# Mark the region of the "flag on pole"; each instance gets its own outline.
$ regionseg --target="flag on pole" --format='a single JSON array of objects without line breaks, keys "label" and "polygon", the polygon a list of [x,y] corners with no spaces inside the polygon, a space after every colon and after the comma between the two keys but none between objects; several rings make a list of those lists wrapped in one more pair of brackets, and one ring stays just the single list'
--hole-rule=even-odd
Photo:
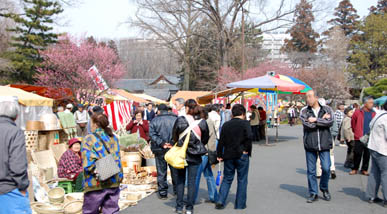
[{"label": "flag on pole", "polygon": [[103,91],[109,88],[106,82],[103,78],[101,74],[99,72],[96,66],[94,64],[88,71],[90,76],[92,77],[93,81],[96,85],[99,90]]}]

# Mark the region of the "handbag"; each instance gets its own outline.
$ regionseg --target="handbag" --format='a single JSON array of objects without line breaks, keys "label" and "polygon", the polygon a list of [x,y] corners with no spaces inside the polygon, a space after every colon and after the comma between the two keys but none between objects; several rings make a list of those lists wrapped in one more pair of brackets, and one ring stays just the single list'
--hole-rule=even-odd
[{"label": "handbag", "polygon": [[363,143],[367,148],[368,146],[370,135],[370,133],[372,130],[377,120],[384,115],[386,115],[387,113],[385,113],[381,114],[377,119],[376,117],[375,121],[370,129],[370,132],[361,137],[359,140],[362,144]]},{"label": "handbag", "polygon": [[214,165],[220,162],[217,160],[217,151],[208,151],[208,161],[210,165]]},{"label": "handbag", "polygon": [[96,161],[96,168],[98,175],[98,180],[101,181],[105,181],[117,174],[121,171],[116,162],[113,156],[110,152],[104,141],[98,134],[94,133],[94,134],[103,144],[108,153],[108,155]]},{"label": "handbag", "polygon": [[176,169],[184,169],[188,164],[186,161],[186,153],[188,146],[192,129],[198,125],[200,121],[195,121],[192,125],[187,128],[184,132],[179,135],[179,140],[186,136],[186,137],[184,141],[183,146],[179,147],[177,143],[165,154],[164,158],[168,164],[175,168]]}]

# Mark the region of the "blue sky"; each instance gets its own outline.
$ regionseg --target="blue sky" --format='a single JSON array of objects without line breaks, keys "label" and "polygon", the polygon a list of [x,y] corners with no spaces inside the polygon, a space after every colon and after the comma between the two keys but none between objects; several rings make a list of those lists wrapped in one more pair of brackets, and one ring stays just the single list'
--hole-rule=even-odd
[{"label": "blue sky", "polygon": [[[58,26],[55,30],[58,32],[67,32],[75,36],[79,36],[84,35],[89,36],[91,35],[99,39],[105,39],[110,38],[115,39],[129,37],[136,37],[140,36],[137,30],[132,28],[127,24],[124,23],[135,14],[137,8],[133,0],[82,0],[82,3],[74,7],[65,7],[65,10],[60,21],[62,26]],[[358,11],[358,14],[362,17],[368,14],[368,8],[377,3],[377,0],[352,0],[351,2]],[[335,8],[338,4],[339,0],[325,0],[326,2],[333,2]],[[324,0],[318,0],[323,3]],[[275,7],[275,3],[272,3]]]}]

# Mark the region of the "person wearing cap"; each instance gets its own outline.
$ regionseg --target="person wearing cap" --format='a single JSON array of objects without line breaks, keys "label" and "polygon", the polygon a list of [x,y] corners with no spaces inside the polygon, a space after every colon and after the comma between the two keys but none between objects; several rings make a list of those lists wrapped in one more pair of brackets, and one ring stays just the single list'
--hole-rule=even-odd
[{"label": "person wearing cap", "polygon": [[81,142],[78,138],[73,138],[68,141],[69,148],[61,157],[59,161],[58,168],[58,177],[61,178],[66,178],[75,182],[75,191],[77,192],[81,192],[82,190],[82,180],[83,176],[82,173],[83,171],[81,154],[80,149],[81,151]]},{"label": "person wearing cap", "polygon": [[20,111],[18,102],[16,97],[0,96],[0,204],[2,205],[0,209],[0,214],[21,213],[32,213],[29,202],[27,189],[29,185],[27,170],[27,158],[24,133],[15,123],[15,121],[18,116],[18,112]]},{"label": "person wearing cap", "polygon": [[155,156],[157,172],[158,193],[158,197],[163,200],[167,199],[168,188],[167,175],[167,170],[169,166],[171,173],[173,188],[174,193],[176,193],[177,171],[172,167],[168,165],[164,158],[165,154],[174,144],[172,138],[172,134],[173,126],[177,118],[177,116],[171,113],[168,113],[168,107],[164,104],[160,104],[158,108],[158,116],[156,117],[150,122],[149,133],[151,141],[151,149]]},{"label": "person wearing cap", "polygon": [[88,123],[89,119],[89,117],[88,112],[84,110],[84,106],[81,104],[78,105],[78,110],[74,113],[74,117],[76,121],[77,127],[77,136],[79,137],[83,137],[87,135],[87,127],[86,127]]},{"label": "person wearing cap", "polygon": [[66,110],[64,112],[68,113],[72,113],[73,107],[74,106],[70,103],[66,105]]}]

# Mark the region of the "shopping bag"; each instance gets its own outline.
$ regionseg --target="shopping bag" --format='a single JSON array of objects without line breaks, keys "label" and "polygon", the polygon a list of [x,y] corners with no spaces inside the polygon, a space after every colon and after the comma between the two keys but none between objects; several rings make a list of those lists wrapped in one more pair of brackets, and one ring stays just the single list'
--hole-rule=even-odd
[{"label": "shopping bag", "polygon": [[218,171],[216,181],[216,185],[219,186],[221,182],[222,178],[221,165],[221,161],[218,166]]},{"label": "shopping bag", "polygon": [[188,165],[186,161],[186,153],[188,146],[190,138],[191,131],[197,126],[198,126],[201,121],[202,120],[197,120],[191,124],[184,132],[179,135],[179,140],[186,136],[182,147],[180,147],[176,144],[179,144],[177,143],[165,154],[164,158],[168,164],[177,169],[184,169],[184,167]]},{"label": "shopping bag", "polygon": [[165,155],[165,157],[164,157],[167,163],[176,169],[183,169],[188,165],[186,161],[186,153],[188,146],[188,145],[190,138],[190,132],[188,132],[184,141],[184,143],[182,147],[177,146],[177,142]]}]

